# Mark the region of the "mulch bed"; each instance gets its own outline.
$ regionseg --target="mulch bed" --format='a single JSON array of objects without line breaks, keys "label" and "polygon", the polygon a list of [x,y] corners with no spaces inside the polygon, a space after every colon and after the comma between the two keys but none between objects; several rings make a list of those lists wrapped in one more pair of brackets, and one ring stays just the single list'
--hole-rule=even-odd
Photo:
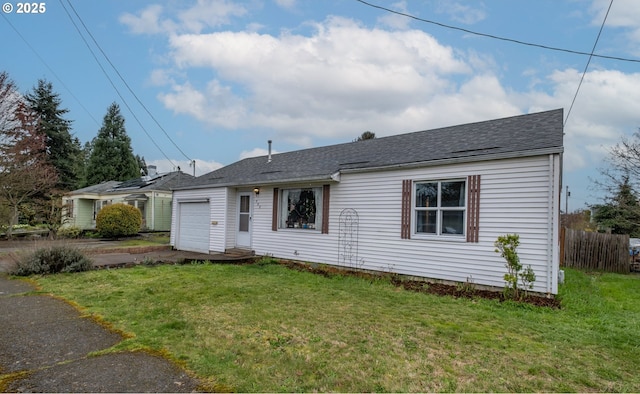
[{"label": "mulch bed", "polygon": [[[406,290],[443,296],[449,296],[457,298],[464,298],[475,299],[480,298],[497,300],[503,302],[508,300],[502,292],[475,288],[470,285],[463,285],[459,286],[416,280],[409,280],[397,275],[392,275],[384,273],[378,274],[367,272],[351,270],[339,267],[303,263],[295,261],[285,260],[280,260],[280,264],[287,266],[288,268],[304,272],[309,272],[327,277],[342,275],[350,275],[372,280],[387,277],[391,283]],[[555,298],[549,298],[530,294],[517,301],[535,306],[561,309],[561,301]]]}]

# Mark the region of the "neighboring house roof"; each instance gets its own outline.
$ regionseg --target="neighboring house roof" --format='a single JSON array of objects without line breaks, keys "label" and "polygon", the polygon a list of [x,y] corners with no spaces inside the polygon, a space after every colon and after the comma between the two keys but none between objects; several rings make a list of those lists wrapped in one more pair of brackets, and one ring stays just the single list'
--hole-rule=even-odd
[{"label": "neighboring house roof", "polygon": [[398,135],[283,153],[273,154],[270,163],[267,156],[244,159],[194,179],[186,185],[174,188],[173,190],[201,188],[212,186],[257,185],[273,183],[335,179],[341,172],[362,171],[396,167],[419,166],[526,156],[541,154],[561,153],[563,149],[563,109],[548,111]]},{"label": "neighboring house roof", "polygon": [[69,192],[70,195],[84,194],[88,194],[103,193],[116,187],[122,182],[118,181],[107,181],[99,184],[94,185],[79,189]]},{"label": "neighboring house roof", "polygon": [[195,179],[192,175],[186,174],[180,171],[163,174],[159,174],[152,176],[147,176],[123,182],[119,185],[108,191],[111,193],[119,193],[133,191],[139,192],[144,191],[170,191],[174,188],[179,187],[192,180]]},{"label": "neighboring house roof", "polygon": [[95,185],[72,191],[69,195],[90,194],[116,194],[151,191],[170,191],[174,188],[181,186],[194,179],[194,177],[179,171],[174,172],[147,176],[126,181],[108,181]]}]

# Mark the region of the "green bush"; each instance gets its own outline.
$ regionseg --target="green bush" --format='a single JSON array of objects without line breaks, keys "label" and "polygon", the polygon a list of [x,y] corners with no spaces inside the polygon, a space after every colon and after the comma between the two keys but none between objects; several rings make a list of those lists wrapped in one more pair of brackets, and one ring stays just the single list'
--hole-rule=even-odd
[{"label": "green bush", "polygon": [[507,273],[503,276],[506,283],[504,291],[505,296],[514,299],[520,299],[521,297],[518,281],[520,279],[526,298],[527,294],[527,289],[533,289],[534,283],[536,279],[535,273],[530,265],[523,269],[523,266],[517,253],[517,248],[520,244],[520,239],[518,234],[508,234],[503,236],[499,236],[494,243],[496,253],[500,253],[502,257],[506,260]]},{"label": "green bush", "polygon": [[94,267],[92,261],[83,254],[79,249],[69,246],[53,246],[51,247],[39,249],[30,255],[17,262],[16,267],[11,274],[22,276],[26,276],[34,274],[46,274],[64,272],[78,272],[91,270]]},{"label": "green bush", "polygon": [[71,226],[69,227],[64,227],[60,228],[57,232],[57,236],[60,238],[79,238],[82,233],[82,231],[79,227],[75,226]]},{"label": "green bush", "polygon": [[102,236],[108,238],[115,238],[134,235],[138,233],[141,227],[142,221],[142,216],[140,210],[131,205],[119,203],[117,204],[109,205],[101,209],[96,218],[96,227]]}]

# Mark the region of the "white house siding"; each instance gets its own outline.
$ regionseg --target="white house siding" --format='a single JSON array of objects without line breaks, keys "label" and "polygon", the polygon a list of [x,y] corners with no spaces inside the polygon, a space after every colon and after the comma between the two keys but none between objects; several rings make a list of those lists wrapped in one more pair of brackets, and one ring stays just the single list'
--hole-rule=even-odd
[{"label": "white house siding", "polygon": [[235,239],[236,237],[237,215],[237,190],[232,188],[227,188],[227,218],[225,244],[225,248],[228,249],[234,248],[236,245]]},{"label": "white house siding", "polygon": [[[534,157],[399,170],[341,174],[341,182],[331,184],[329,222],[329,234],[322,234],[318,231],[285,229],[271,231],[273,189],[263,187],[253,206],[253,248],[257,254],[321,263],[338,264],[339,215],[344,208],[354,208],[359,214],[358,253],[357,267],[457,282],[471,281],[477,284],[504,287],[505,262],[494,250],[493,244],[498,236],[510,233],[519,233],[521,244],[518,251],[523,264],[532,266],[537,276],[534,291],[545,293],[557,293],[557,225],[549,222],[558,215],[550,215],[550,203],[554,204],[553,210],[557,210],[559,201],[559,184],[551,175],[558,172],[559,163],[557,154],[552,160],[547,155]],[[444,239],[425,239],[412,235],[412,239],[400,239],[402,179],[431,180],[465,178],[469,175],[481,175],[479,243],[470,243]],[[282,189],[289,185],[277,185]]]},{"label": "white house siding", "polygon": [[224,251],[225,249],[226,210],[227,198],[227,193],[225,188],[214,188],[210,189],[174,191],[171,227],[170,243],[173,247],[177,245],[177,230],[179,227],[179,221],[177,216],[179,215],[179,206],[180,202],[197,201],[208,199],[210,208],[209,247],[209,251]]},{"label": "white house siding", "polygon": [[226,248],[226,230],[228,218],[227,214],[228,196],[227,188],[220,188],[213,190],[210,196],[211,216],[212,224],[210,228],[210,251],[224,252]]}]

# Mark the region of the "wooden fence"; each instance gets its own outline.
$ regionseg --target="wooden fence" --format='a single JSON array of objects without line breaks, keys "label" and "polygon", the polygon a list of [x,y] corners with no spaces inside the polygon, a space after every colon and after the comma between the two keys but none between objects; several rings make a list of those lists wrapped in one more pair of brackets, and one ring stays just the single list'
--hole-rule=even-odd
[{"label": "wooden fence", "polygon": [[630,273],[629,235],[605,234],[573,230],[563,227],[561,235],[561,265],[565,267],[592,270],[599,270],[620,273]]}]

